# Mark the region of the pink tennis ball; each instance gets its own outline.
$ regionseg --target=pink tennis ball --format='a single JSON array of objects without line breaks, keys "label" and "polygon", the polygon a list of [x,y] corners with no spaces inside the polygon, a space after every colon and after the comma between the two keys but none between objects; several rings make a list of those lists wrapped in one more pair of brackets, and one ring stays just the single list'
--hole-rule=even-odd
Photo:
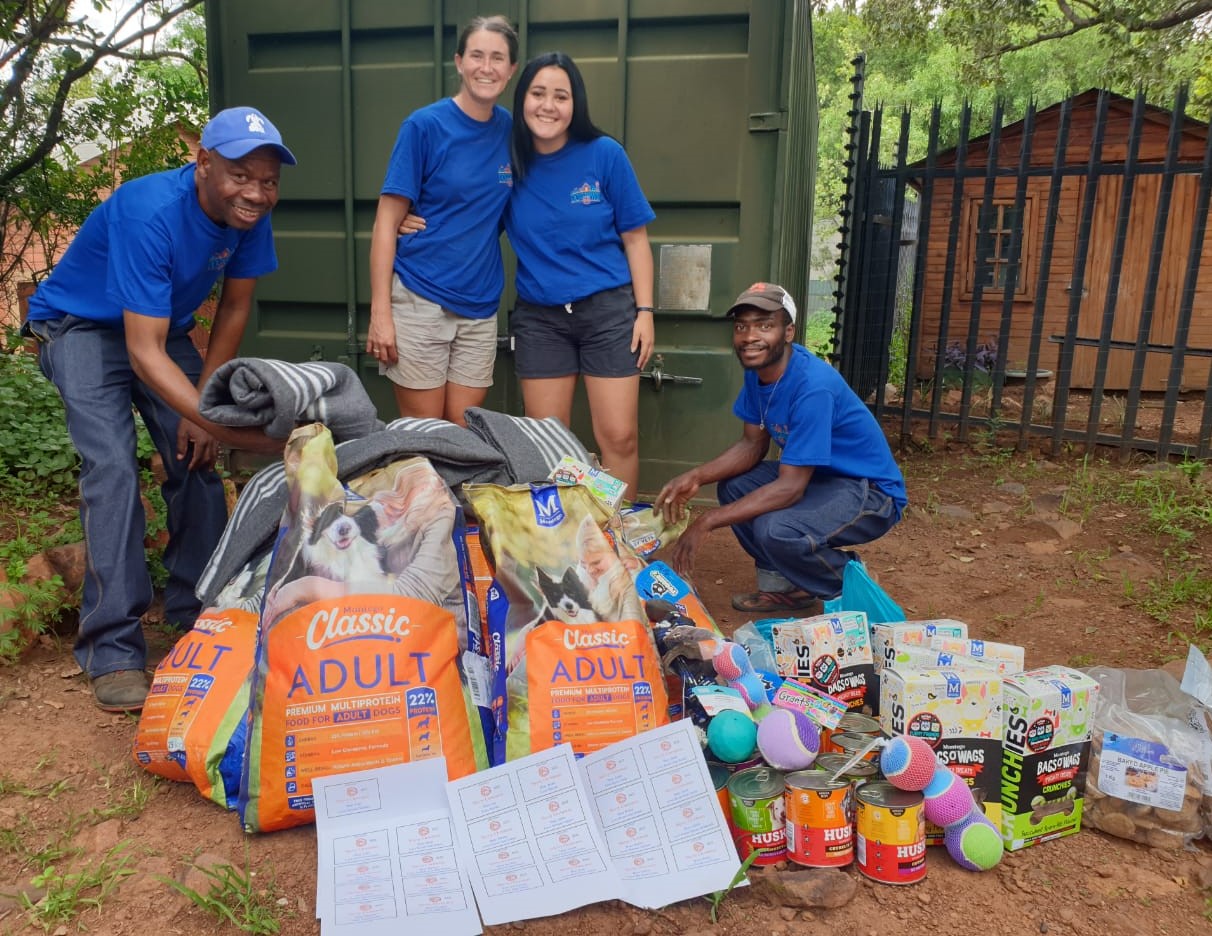
[{"label": "pink tennis ball", "polygon": [[729,686],[739,692],[750,710],[755,710],[769,701],[764,685],[756,673],[752,670],[728,681]]},{"label": "pink tennis ball", "polygon": [[744,674],[753,672],[752,664],[748,655],[744,648],[735,642],[726,641],[721,643],[714,653],[712,660],[716,673],[725,680],[730,682],[741,678]]},{"label": "pink tennis ball", "polygon": [[938,764],[933,751],[928,742],[919,737],[905,735],[892,738],[885,745],[880,754],[880,769],[888,781],[901,790],[912,791],[923,791],[933,778]]},{"label": "pink tennis ball", "polygon": [[820,748],[819,732],[815,723],[803,712],[775,707],[758,723],[757,738],[757,747],[766,762],[777,769],[787,771],[801,770],[810,767],[815,760]]},{"label": "pink tennis ball", "polygon": [[941,765],[938,770],[949,777],[937,777],[926,787],[924,811],[926,819],[945,829],[966,819],[972,811],[975,805],[974,797],[966,782]]},{"label": "pink tennis ball", "polygon": [[949,855],[962,867],[971,871],[988,871],[999,863],[1004,853],[1004,843],[1000,832],[978,807],[974,807],[968,817],[945,830],[944,843]]}]

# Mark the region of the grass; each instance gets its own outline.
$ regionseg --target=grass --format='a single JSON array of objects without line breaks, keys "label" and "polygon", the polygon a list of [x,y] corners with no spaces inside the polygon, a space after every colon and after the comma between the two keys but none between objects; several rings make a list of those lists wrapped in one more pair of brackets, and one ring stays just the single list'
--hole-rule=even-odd
[{"label": "grass", "polygon": [[758,856],[758,851],[753,850],[745,858],[729,884],[725,889],[716,891],[704,898],[710,905],[709,919],[714,926],[718,921],[718,916],[721,905],[737,886],[746,879],[746,874]]},{"label": "grass", "polygon": [[209,879],[209,888],[204,894],[170,878],[160,878],[164,883],[186,897],[197,906],[220,921],[224,921],[242,932],[259,936],[271,936],[280,932],[281,925],[277,917],[278,909],[274,884],[272,879],[267,887],[259,887],[255,872],[248,868],[242,869],[227,864],[196,868]]},{"label": "grass", "polygon": [[114,785],[112,780],[108,775],[104,775],[99,782],[106,792],[106,806],[91,809],[90,815],[100,822],[114,818],[131,819],[140,815],[160,785],[160,780],[155,776],[140,772],[136,774],[129,785],[122,787],[115,800],[113,799]]},{"label": "grass", "polygon": [[0,829],[0,854],[12,854],[23,868],[34,868],[41,872],[58,862],[81,854],[81,849],[73,844],[80,825],[79,821],[70,821],[66,827],[56,832],[54,837],[36,846],[27,844],[39,834],[27,816],[19,816],[17,828]]},{"label": "grass", "polygon": [[81,914],[89,910],[99,910],[124,879],[135,872],[129,865],[130,856],[125,853],[128,843],[123,842],[111,849],[96,865],[88,864],[77,870],[61,871],[53,864],[46,867],[32,882],[35,886],[45,889],[45,896],[36,903],[30,903],[28,898],[23,898],[28,919],[48,933],[74,920]]}]

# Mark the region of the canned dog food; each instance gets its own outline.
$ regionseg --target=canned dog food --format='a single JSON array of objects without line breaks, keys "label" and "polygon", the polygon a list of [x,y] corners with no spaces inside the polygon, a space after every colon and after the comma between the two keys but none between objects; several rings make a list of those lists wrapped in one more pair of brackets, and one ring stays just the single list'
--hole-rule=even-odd
[{"label": "canned dog food", "polygon": [[755,767],[733,774],[727,785],[734,838],[739,856],[744,861],[751,852],[757,853],[753,863],[760,866],[780,863],[786,859],[784,777],[783,773],[768,767]]},{"label": "canned dog food", "polygon": [[878,764],[880,748],[876,746],[867,747],[877,740],[875,736],[845,732],[837,732],[831,737],[831,742],[837,748],[837,752],[843,755],[848,759],[867,749],[862,756],[863,760]]},{"label": "canned dog food", "polygon": [[834,735],[843,733],[869,735],[878,738],[882,733],[879,722],[875,719],[858,712],[847,712],[841,716],[837,726],[822,733],[821,753],[841,753],[841,749],[835,745],[832,739]]},{"label": "canned dog food", "polygon": [[715,789],[724,817],[731,823],[731,809],[728,788],[728,783],[732,775],[722,764],[709,763],[709,773]]},{"label": "canned dog food", "polygon": [[821,771],[800,771],[786,775],[786,839],[787,857],[795,863],[810,867],[843,867],[853,862],[852,787],[847,779],[834,780]]},{"label": "canned dog food", "polygon": [[920,882],[926,875],[926,857],[924,799],[920,792],[901,791],[883,780],[865,784],[856,791],[856,833],[855,846],[858,869],[866,876],[878,882],[890,884],[908,884]]},{"label": "canned dog food", "polygon": [[[853,783],[856,787],[866,782],[877,779],[879,775],[878,764],[872,760],[861,760],[850,765],[839,777]],[[845,754],[820,754],[815,761],[815,767],[831,775],[838,774],[839,769],[845,767],[851,758]]]}]

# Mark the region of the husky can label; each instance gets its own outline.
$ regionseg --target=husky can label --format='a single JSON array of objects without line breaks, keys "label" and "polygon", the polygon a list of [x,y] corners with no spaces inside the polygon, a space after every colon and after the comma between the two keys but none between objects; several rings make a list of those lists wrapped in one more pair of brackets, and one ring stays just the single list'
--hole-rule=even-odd
[{"label": "husky can label", "polygon": [[789,773],[785,780],[786,835],[787,855],[792,862],[809,867],[844,867],[853,861],[853,792],[850,782],[844,778],[834,780],[820,770]]},{"label": "husky can label", "polygon": [[858,869],[866,876],[878,882],[890,884],[908,884],[920,882],[926,875],[926,856],[924,798],[920,792],[901,791],[883,780],[864,784],[855,794],[856,812],[856,833],[855,846]]},{"label": "husky can label", "polygon": [[733,774],[728,783],[728,789],[734,839],[740,859],[745,860],[751,852],[756,854],[753,863],[760,866],[778,864],[786,859],[784,777],[783,773],[768,767],[755,767]]},{"label": "husky can label", "polygon": [[[856,788],[866,782],[877,779],[879,775],[878,763],[870,760],[861,760],[846,767],[851,757],[837,753],[819,755],[815,761],[814,768],[831,776],[836,775],[841,779],[850,781]],[[846,766],[844,773],[837,772]]]}]

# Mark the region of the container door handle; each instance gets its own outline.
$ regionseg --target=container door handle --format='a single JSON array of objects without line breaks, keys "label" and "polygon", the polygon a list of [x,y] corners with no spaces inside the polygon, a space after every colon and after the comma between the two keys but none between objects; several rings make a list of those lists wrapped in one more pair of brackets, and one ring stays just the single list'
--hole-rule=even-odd
[{"label": "container door handle", "polygon": [[659,391],[664,383],[691,385],[700,385],[703,381],[702,377],[666,374],[663,369],[663,355],[657,354],[653,359],[650,369],[640,374],[641,379],[652,380],[654,390]]}]

